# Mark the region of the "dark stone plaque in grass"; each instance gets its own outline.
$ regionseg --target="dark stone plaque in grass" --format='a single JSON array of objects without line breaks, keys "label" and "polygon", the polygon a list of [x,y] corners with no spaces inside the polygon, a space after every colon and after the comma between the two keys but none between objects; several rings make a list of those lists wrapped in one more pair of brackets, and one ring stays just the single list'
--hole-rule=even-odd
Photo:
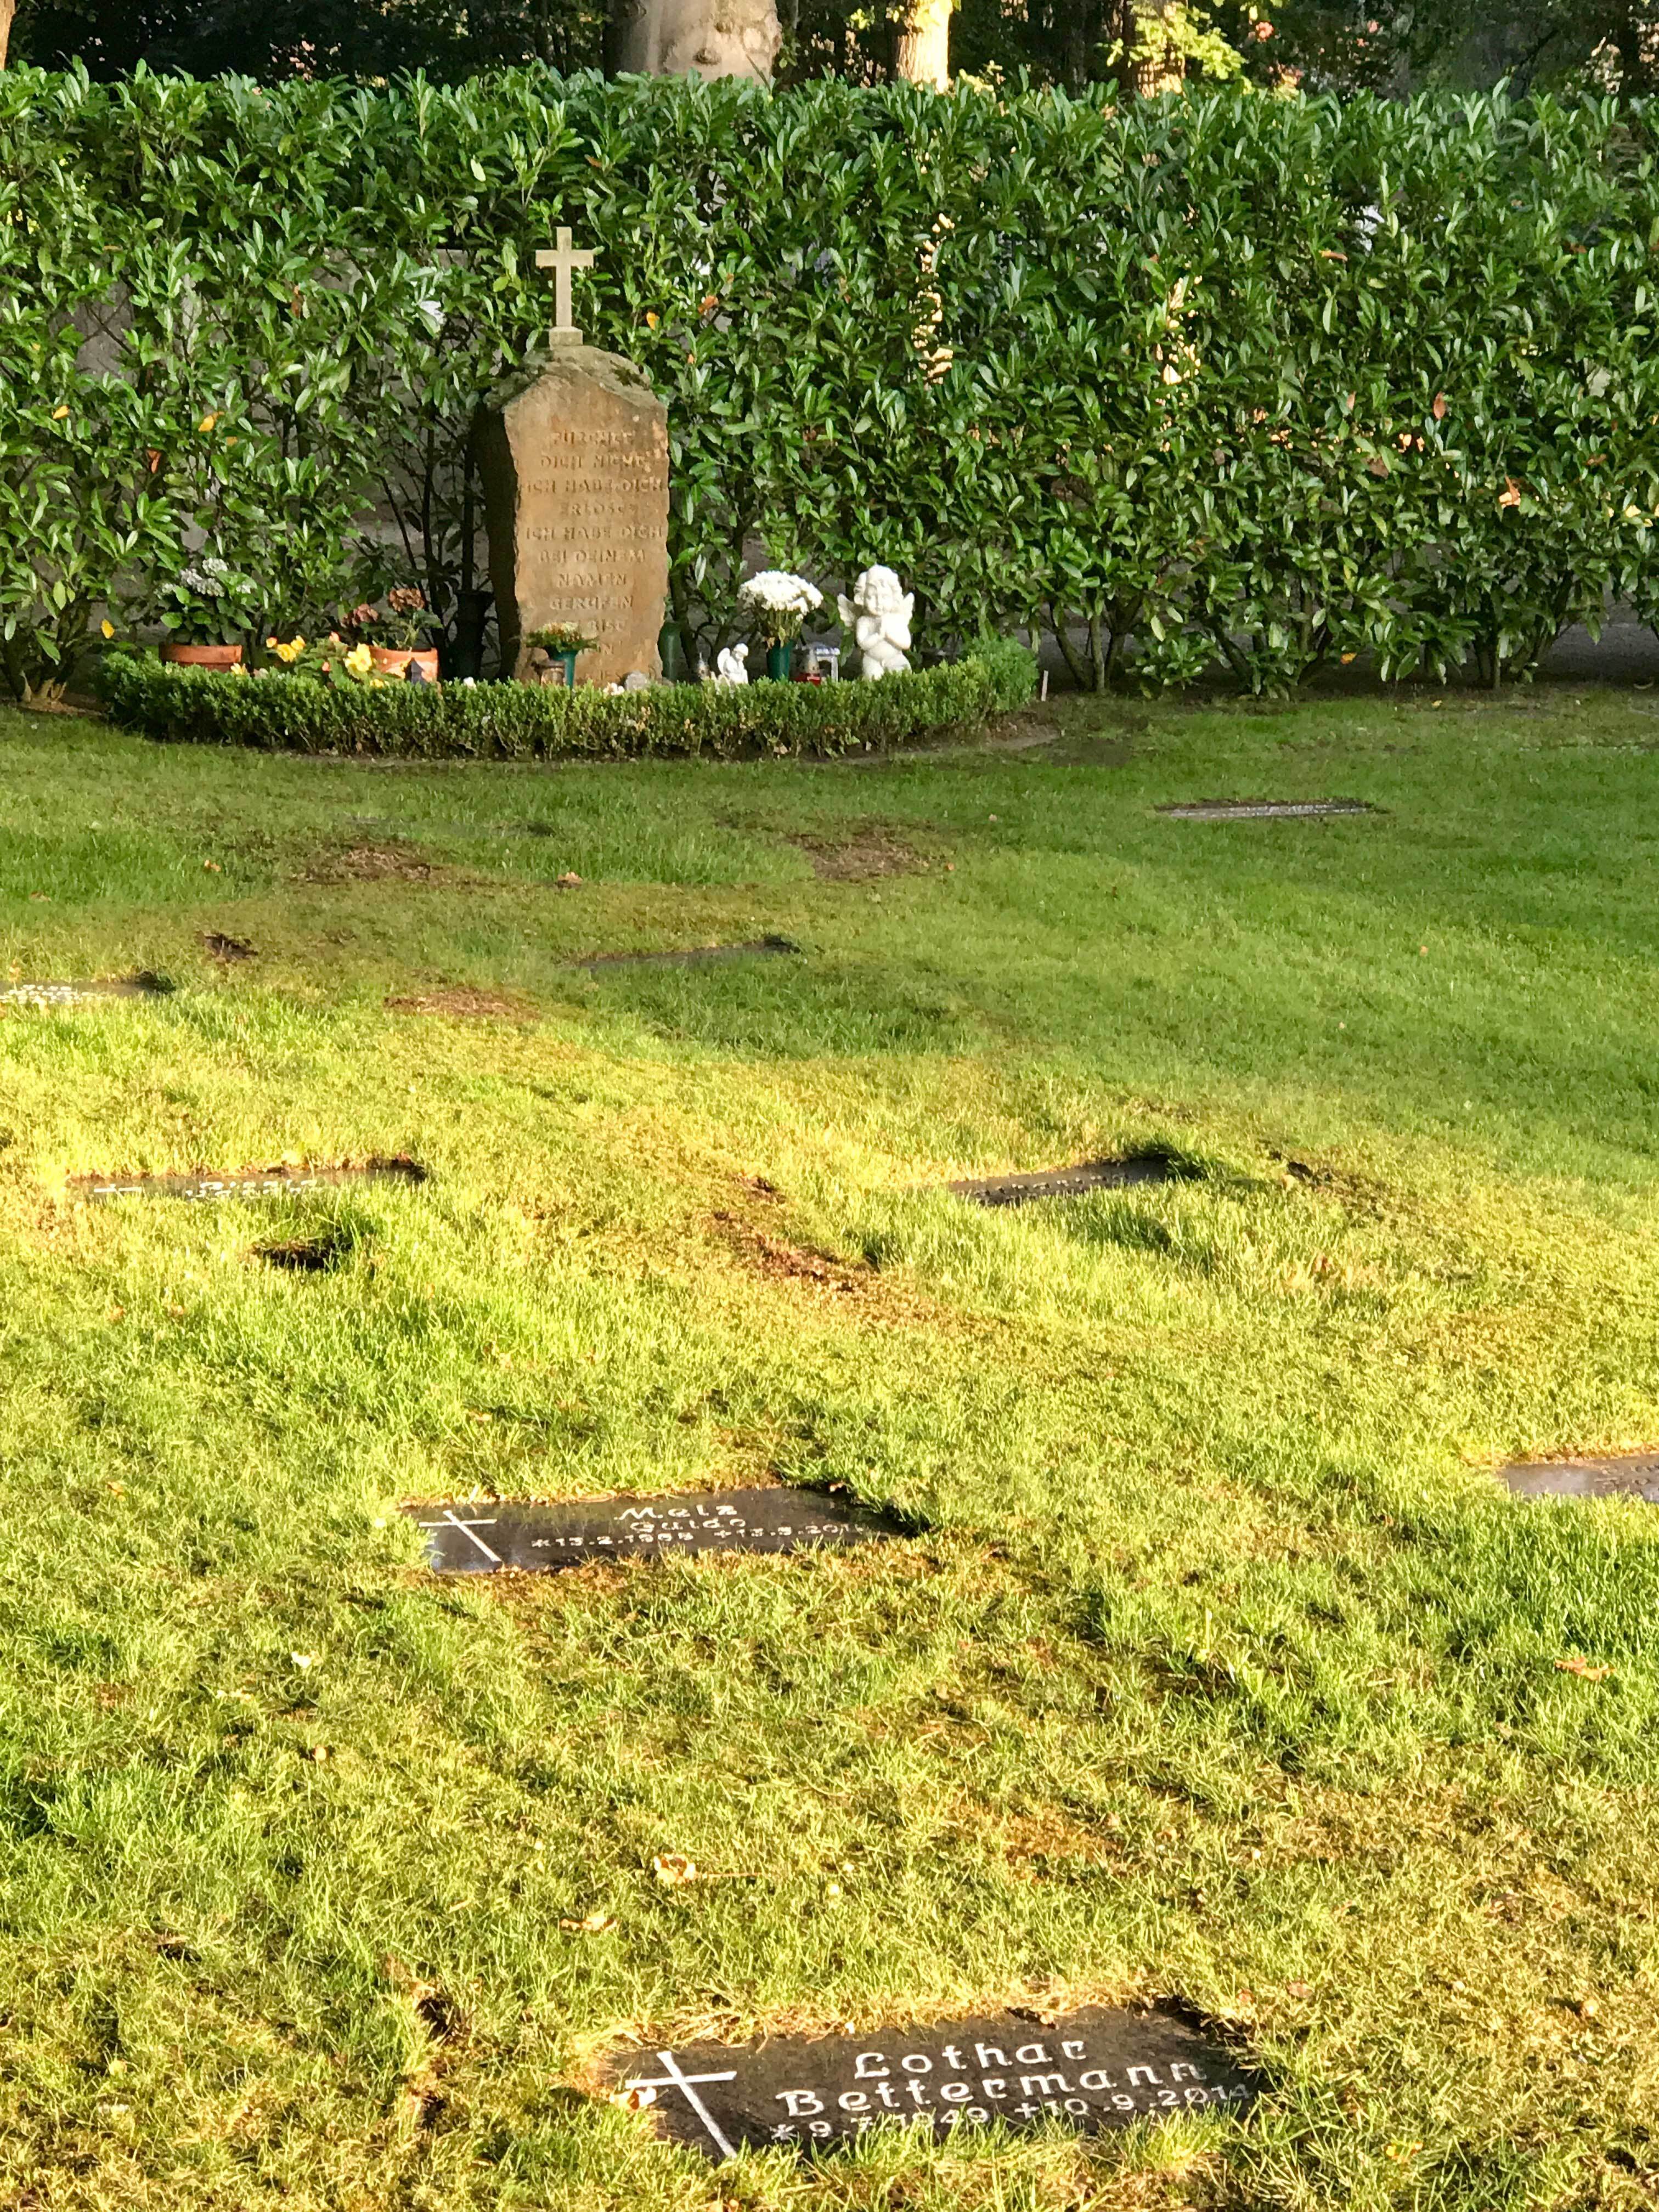
[{"label": "dark stone plaque in grass", "polygon": [[1222,800],[1170,804],[1159,806],[1156,811],[1172,818],[1203,821],[1220,821],[1239,819],[1316,817],[1373,814],[1381,811],[1368,802],[1347,799],[1311,801]]},{"label": "dark stone plaque in grass", "polygon": [[428,1532],[428,1563],[441,1573],[485,1573],[505,1570],[552,1571],[595,1559],[656,1558],[669,1554],[735,1551],[775,1553],[850,1546],[897,1533],[876,1514],[820,1495],[788,1488],[755,1488],[650,1497],[623,1496],[544,1504],[514,1504],[410,1505],[404,1509]]},{"label": "dark stone plaque in grass", "polygon": [[1659,1505],[1659,1451],[1599,1459],[1515,1463],[1503,1469],[1503,1476],[1511,1492],[1522,1497],[1622,1498]]},{"label": "dark stone plaque in grass", "polygon": [[1139,2012],[1087,2008],[1045,2023],[1006,2012],[908,2030],[868,2030],[854,2036],[787,2037],[737,2047],[704,2042],[675,2051],[635,2051],[611,2058],[605,2069],[617,2099],[649,2113],[663,2136],[723,2160],[744,2147],[787,2146],[808,2153],[854,2141],[877,2127],[927,2123],[936,2140],[1000,2122],[1024,2130],[1053,2118],[1085,2135],[1180,2112],[1249,2109],[1262,2084],[1176,2007],[1166,2006]]},{"label": "dark stone plaque in grass", "polygon": [[167,996],[171,987],[158,977],[147,974],[113,981],[46,981],[15,983],[0,988],[0,1002],[44,1007],[55,1007],[113,1000],[151,999]]},{"label": "dark stone plaque in grass", "polygon": [[757,940],[734,945],[720,945],[672,950],[643,951],[619,951],[592,955],[570,964],[593,973],[619,967],[682,967],[770,956],[799,955],[801,947],[781,935],[769,935]]},{"label": "dark stone plaque in grass", "polygon": [[1152,1153],[1119,1158],[1104,1158],[1031,1173],[1012,1173],[988,1178],[954,1182],[945,1187],[951,1194],[992,1208],[1018,1206],[1038,1199],[1076,1197],[1093,1192],[1178,1179],[1190,1172],[1166,1154]]},{"label": "dark stone plaque in grass", "polygon": [[419,1184],[426,1180],[426,1171],[412,1160],[398,1158],[362,1164],[300,1168],[246,1169],[227,1174],[169,1174],[120,1177],[86,1176],[69,1178],[67,1188],[76,1195],[100,1201],[126,1197],[173,1197],[187,1200],[241,1200],[300,1195],[348,1185],[380,1182]]}]

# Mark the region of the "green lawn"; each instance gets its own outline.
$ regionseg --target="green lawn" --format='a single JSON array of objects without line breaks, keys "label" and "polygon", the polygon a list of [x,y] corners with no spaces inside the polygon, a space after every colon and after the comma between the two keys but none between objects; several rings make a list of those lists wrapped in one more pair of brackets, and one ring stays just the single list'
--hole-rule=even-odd
[{"label": "green lawn", "polygon": [[[150,747],[71,718],[0,716],[0,978],[163,972],[167,999],[0,1014],[0,1645],[4,1653],[0,2207],[615,2209],[615,2212],[1079,2212],[1087,2208],[1651,2207],[1659,2187],[1659,1515],[1639,1506],[1516,1503],[1492,1474],[1510,1455],[1659,1441],[1659,694],[1540,693],[1200,711],[1074,702],[1022,720],[1030,745],[866,765],[386,769]],[[1203,2008],[1274,2080],[1256,2114],[1083,2145],[1058,2134],[931,2147],[899,2135],[804,2169],[775,2153],[717,2171],[582,2090],[617,2045],[1172,1994]],[[459,1584],[428,1577],[399,1502],[778,1480],[846,1484],[920,1533],[842,1557],[720,1559]],[[79,1202],[70,1175],[414,1154],[432,1180],[243,1206]],[[1155,1143],[1178,1148],[1199,1179],[992,1214],[922,1187]],[[1200,824],[1158,816],[1166,799],[1336,794],[1375,801],[1372,817]],[[800,959],[584,972],[581,955],[776,933]],[[333,1231],[341,1263],[310,1275],[267,1266],[254,1247]],[[386,999],[497,994],[494,1014],[387,1012]],[[251,940],[257,958],[216,963],[207,931]],[[700,1879],[664,1888],[650,1863],[672,1850]]]}]

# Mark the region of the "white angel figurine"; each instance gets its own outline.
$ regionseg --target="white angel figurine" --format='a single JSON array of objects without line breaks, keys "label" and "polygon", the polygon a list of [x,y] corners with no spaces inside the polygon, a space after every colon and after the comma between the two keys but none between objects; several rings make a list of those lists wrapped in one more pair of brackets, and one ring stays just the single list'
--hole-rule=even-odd
[{"label": "white angel figurine", "polygon": [[872,681],[887,674],[908,671],[914,594],[904,592],[896,572],[878,564],[865,570],[856,580],[852,599],[837,596],[842,623],[851,629],[861,658],[860,674]]},{"label": "white angel figurine", "polygon": [[748,645],[744,643],[722,649],[717,656],[715,683],[738,686],[747,684],[750,680],[746,664],[749,652]]}]

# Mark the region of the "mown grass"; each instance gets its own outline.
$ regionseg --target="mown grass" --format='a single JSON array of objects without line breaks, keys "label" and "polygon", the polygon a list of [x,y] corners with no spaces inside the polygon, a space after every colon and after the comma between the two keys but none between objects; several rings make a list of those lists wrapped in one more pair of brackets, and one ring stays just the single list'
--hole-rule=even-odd
[{"label": "mown grass", "polygon": [[[1659,1022],[1653,697],[1551,692],[1502,702],[1356,700],[1262,712],[1066,707],[1032,745],[866,766],[389,769],[157,750],[66,719],[0,719],[0,975],[167,974],[167,999],[0,1014],[0,1634],[7,1660],[0,1798],[0,2202],[33,2207],[602,2207],[654,2211],[1650,2204],[1659,2184],[1656,2045],[1659,1522],[1639,1506],[1518,1504],[1491,1473],[1508,1455],[1659,1438]],[[935,2148],[899,2136],[802,2170],[769,2155],[716,2172],[581,2091],[617,2039],[833,2025],[1170,1991],[1205,2008],[1274,2078],[1256,2115],[1083,2146],[1058,2135]],[[399,1501],[775,1479],[847,1484],[921,1533],[843,1557],[714,1559],[455,1586],[427,1577]],[[223,1208],[77,1202],[69,1176],[396,1153],[420,1158],[431,1182]],[[927,1189],[948,1177],[1158,1143],[1202,1166],[1201,1178],[999,1215]],[[583,972],[580,955],[763,935],[799,941],[799,960]],[[1376,817],[1172,823],[1158,802],[1214,796],[1366,797]],[[388,1013],[385,998],[500,994],[496,1018]],[[332,1238],[325,1270],[268,1266],[256,1247]],[[849,845],[888,872],[826,881],[812,867]],[[689,1853],[701,1879],[665,1890],[650,1875],[659,1852]],[[206,932],[252,941],[255,959],[216,961]]]}]

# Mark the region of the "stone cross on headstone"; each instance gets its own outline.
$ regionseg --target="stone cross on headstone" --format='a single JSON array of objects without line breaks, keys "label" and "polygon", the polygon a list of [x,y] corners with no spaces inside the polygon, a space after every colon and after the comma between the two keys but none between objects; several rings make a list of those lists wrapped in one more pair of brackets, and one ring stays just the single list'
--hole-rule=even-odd
[{"label": "stone cross on headstone", "polygon": [[552,268],[555,272],[555,320],[549,331],[550,346],[582,343],[582,332],[573,322],[572,271],[592,268],[597,257],[592,250],[573,250],[569,228],[562,226],[556,229],[556,249],[542,249],[535,255],[538,268]]}]

